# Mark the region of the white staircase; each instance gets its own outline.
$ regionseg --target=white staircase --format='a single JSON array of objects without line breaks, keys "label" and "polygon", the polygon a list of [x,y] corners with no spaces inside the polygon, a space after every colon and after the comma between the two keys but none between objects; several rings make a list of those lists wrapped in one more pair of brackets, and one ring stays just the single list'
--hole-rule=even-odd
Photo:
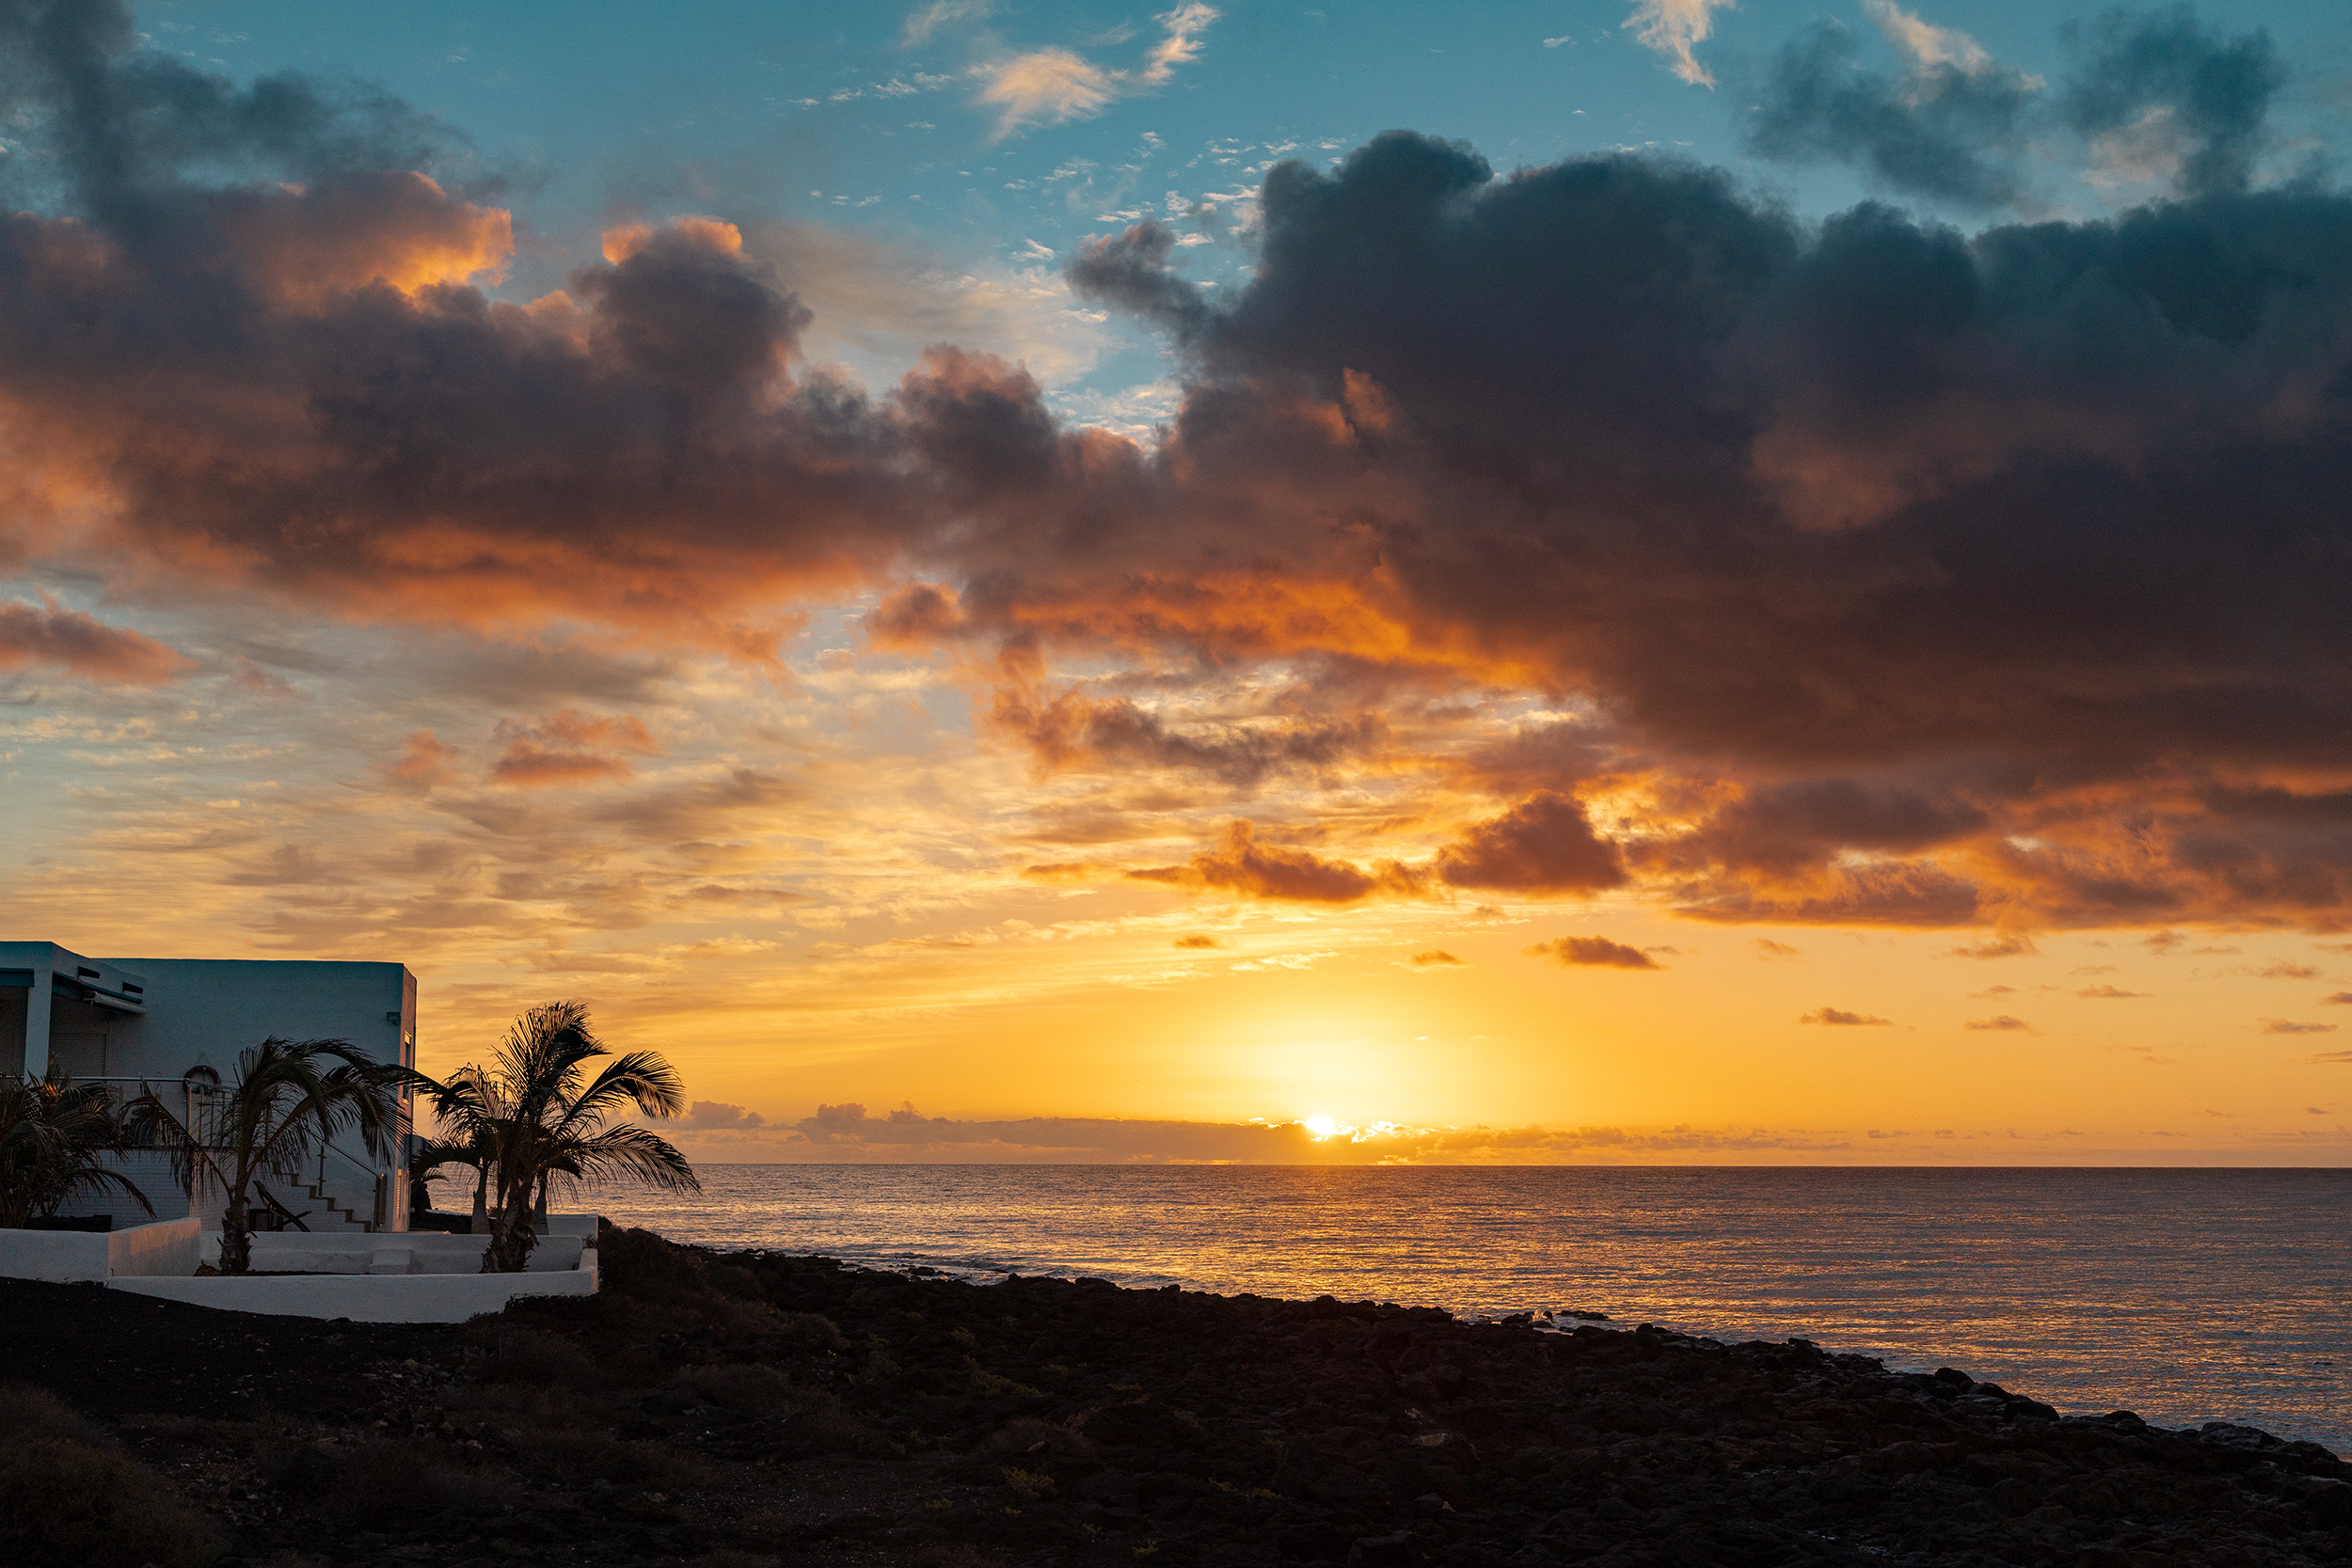
[{"label": "white staircase", "polygon": [[273,1167],[262,1180],[272,1195],[292,1212],[299,1216],[301,1227],[312,1234],[360,1234],[373,1231],[374,1190],[330,1179],[322,1180],[316,1164],[303,1168]]}]

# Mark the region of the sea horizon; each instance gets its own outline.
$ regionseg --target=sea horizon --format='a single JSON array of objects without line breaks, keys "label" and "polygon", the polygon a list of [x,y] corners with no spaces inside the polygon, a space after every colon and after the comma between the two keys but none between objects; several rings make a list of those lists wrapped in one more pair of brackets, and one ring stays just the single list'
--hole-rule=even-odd
[{"label": "sea horizon", "polygon": [[703,1194],[582,1193],[582,1206],[683,1243],[828,1255],[865,1268],[930,1271],[983,1283],[1014,1275],[1104,1278],[1123,1286],[1440,1307],[1464,1318],[1579,1312],[1728,1340],[1799,1338],[1915,1370],[1949,1365],[2076,1414],[2129,1409],[2163,1426],[2227,1420],[2352,1451],[2352,1247],[2339,1232],[2352,1171],[2339,1167],[1417,1166],[706,1164]]}]

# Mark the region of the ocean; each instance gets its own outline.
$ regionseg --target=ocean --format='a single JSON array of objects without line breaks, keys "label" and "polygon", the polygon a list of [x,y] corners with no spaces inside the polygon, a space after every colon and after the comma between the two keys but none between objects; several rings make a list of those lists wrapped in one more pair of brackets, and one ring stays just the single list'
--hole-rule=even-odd
[{"label": "ocean", "polygon": [[1439,1306],[1465,1316],[1577,1310],[1731,1340],[1799,1337],[1915,1370],[1949,1365],[2075,1414],[2129,1409],[2162,1426],[2236,1421],[2352,1455],[2352,1170],[1138,1166],[702,1165],[700,1196],[612,1189],[582,1196],[617,1224],[643,1226],[679,1242],[827,1254],[866,1267],[938,1269],[985,1281],[1006,1273],[1102,1277],[1122,1285]]}]

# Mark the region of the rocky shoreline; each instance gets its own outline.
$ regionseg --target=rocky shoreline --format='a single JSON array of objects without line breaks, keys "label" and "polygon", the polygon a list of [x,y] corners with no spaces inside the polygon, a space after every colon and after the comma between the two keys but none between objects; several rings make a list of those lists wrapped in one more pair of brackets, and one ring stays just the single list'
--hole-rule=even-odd
[{"label": "rocky shoreline", "polygon": [[[1013,1278],[992,1287],[855,1270],[823,1258],[685,1249],[641,1231],[607,1231],[602,1296],[527,1305],[460,1328],[389,1327],[220,1314],[80,1287],[0,1282],[0,1318],[13,1328],[9,1373],[62,1399],[210,1519],[221,1561],[294,1568],[374,1564],[691,1563],[738,1568],[800,1563],[1450,1564],[2294,1564],[2352,1561],[2352,1468],[2323,1449],[2235,1426],[2164,1431],[2125,1413],[2077,1418],[1953,1370],[1909,1375],[1804,1342],[1729,1344],[1659,1331],[1462,1323],[1432,1308],[1122,1290],[1103,1282]],[[0,1558],[34,1566],[43,1546],[0,1521]]]}]

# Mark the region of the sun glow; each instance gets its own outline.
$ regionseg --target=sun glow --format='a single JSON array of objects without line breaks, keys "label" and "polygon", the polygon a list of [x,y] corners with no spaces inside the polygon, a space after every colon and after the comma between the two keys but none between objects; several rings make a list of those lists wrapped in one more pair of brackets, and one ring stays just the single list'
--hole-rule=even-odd
[{"label": "sun glow", "polygon": [[1302,1125],[1317,1139],[1328,1138],[1339,1134],[1343,1129],[1330,1116],[1319,1113],[1304,1118]]}]

